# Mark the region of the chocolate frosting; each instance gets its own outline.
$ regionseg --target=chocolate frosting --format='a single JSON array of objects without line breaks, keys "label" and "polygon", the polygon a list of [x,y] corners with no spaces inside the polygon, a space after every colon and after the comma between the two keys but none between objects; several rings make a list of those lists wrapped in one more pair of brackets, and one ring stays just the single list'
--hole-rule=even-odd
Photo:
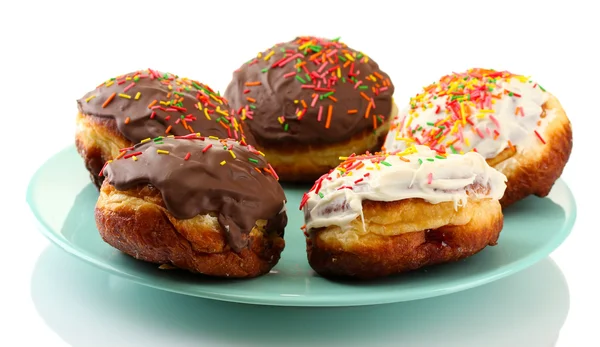
[{"label": "chocolate frosting", "polygon": [[230,109],[226,100],[220,96],[209,87],[197,81],[179,77],[170,73],[164,73],[150,69],[126,74],[110,79],[77,100],[79,109],[84,114],[99,117],[107,117],[115,119],[117,127],[123,136],[134,144],[144,139],[170,135],[183,135],[199,132],[204,136],[214,136],[242,140],[241,130],[237,119],[229,113]]},{"label": "chocolate frosting", "polygon": [[275,232],[282,236],[287,222],[285,207],[286,198],[283,189],[277,181],[276,175],[262,154],[250,146],[244,146],[233,140],[220,140],[192,135],[186,137],[168,138],[160,138],[122,150],[125,154],[118,159],[108,163],[101,174],[119,190],[126,190],[141,185],[150,184],[161,192],[166,207],[173,216],[179,219],[188,219],[198,215],[213,213],[218,216],[218,220],[229,244],[234,251],[238,252],[247,245],[247,238],[243,236],[251,231],[257,220],[267,220],[266,232]]},{"label": "chocolate frosting", "polygon": [[387,74],[380,70],[377,63],[365,55],[336,40],[329,40],[312,37],[299,37],[292,41],[278,44],[259,54],[233,73],[233,78],[224,94],[237,114],[250,120],[245,122],[258,144],[265,144],[286,142],[308,144],[331,143],[347,140],[359,133],[372,130],[388,119],[392,110],[394,87]]}]

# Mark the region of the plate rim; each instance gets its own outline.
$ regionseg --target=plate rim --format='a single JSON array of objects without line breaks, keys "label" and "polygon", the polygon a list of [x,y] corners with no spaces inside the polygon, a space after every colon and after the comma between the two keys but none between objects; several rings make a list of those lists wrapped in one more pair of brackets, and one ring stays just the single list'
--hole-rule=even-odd
[{"label": "plate rim", "polygon": [[485,276],[468,281],[462,281],[458,284],[437,289],[403,296],[394,295],[391,291],[363,296],[361,301],[357,302],[352,296],[335,296],[332,302],[332,297],[290,296],[254,296],[228,293],[224,294],[217,291],[192,292],[172,287],[161,282],[154,282],[152,278],[138,276],[114,267],[92,255],[63,238],[40,218],[36,205],[33,201],[34,187],[50,162],[70,151],[76,151],[75,146],[71,144],[54,153],[43,161],[29,178],[26,194],[26,202],[33,217],[38,230],[50,241],[68,254],[110,274],[127,279],[138,284],[161,290],[200,298],[255,305],[299,307],[342,307],[375,305],[418,300],[450,294],[484,285],[519,272],[533,265],[547,257],[561,245],[570,235],[574,227],[577,217],[577,206],[574,194],[563,178],[558,178],[552,189],[561,186],[567,194],[570,208],[565,217],[565,227],[551,239],[538,251],[521,258],[516,264],[504,265],[497,270],[493,270]]}]

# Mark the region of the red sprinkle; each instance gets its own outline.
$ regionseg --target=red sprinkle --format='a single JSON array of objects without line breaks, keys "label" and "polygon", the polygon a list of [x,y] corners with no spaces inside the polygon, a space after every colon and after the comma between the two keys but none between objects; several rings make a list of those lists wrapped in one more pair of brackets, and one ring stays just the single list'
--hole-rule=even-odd
[{"label": "red sprinkle", "polygon": [[542,137],[537,131],[538,130],[534,130],[535,135],[538,137],[543,144],[546,144],[546,142]]},{"label": "red sprinkle", "polygon": [[212,144],[208,144],[202,151],[202,153],[204,153],[210,149],[213,145]]},{"label": "red sprinkle", "polygon": [[185,161],[189,160],[190,156],[191,158],[191,154],[189,151],[184,158]]}]

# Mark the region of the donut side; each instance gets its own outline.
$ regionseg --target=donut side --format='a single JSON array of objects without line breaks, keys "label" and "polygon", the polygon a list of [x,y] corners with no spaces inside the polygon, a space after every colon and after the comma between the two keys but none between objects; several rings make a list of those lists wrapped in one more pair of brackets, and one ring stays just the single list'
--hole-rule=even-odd
[{"label": "donut side", "polygon": [[99,173],[106,162],[115,158],[119,153],[119,149],[134,145],[131,142],[124,138],[117,127],[116,121],[111,118],[90,115],[79,112],[76,118],[76,123],[75,142],[77,150],[84,162],[85,167],[90,174],[90,178],[96,187],[100,188],[104,179]]},{"label": "donut side", "polygon": [[368,151],[372,152],[379,151],[387,134],[389,127],[389,121],[379,127],[375,132],[371,131],[366,131],[353,137],[345,141],[329,145],[288,145],[277,148],[273,147],[265,148],[261,149],[268,154],[269,160],[282,181],[291,182],[313,182],[322,175],[326,173],[340,163],[339,157],[350,155],[353,153],[364,153]]},{"label": "donut side", "polygon": [[475,200],[469,199],[467,205],[456,210],[453,202],[444,202],[437,204],[431,204],[421,199],[407,199],[393,202],[363,201],[364,225],[359,216],[343,229],[337,226],[333,226],[307,231],[307,244],[308,261],[315,271],[325,277],[346,277],[362,279],[369,279],[401,273],[437,264],[457,261],[476,254],[487,246],[495,246],[503,226],[503,216],[499,202],[493,199]]},{"label": "donut side", "polygon": [[171,265],[181,269],[216,277],[247,278],[256,277],[269,272],[278,262],[285,244],[282,230],[267,234],[265,230],[266,220],[258,220],[250,233],[244,236],[248,239],[247,247],[236,253],[232,250],[224,236],[216,216],[209,214],[201,215],[185,220],[177,220],[166,208],[159,191],[151,186],[147,185],[124,191],[120,191],[107,182],[103,183],[95,210],[95,216],[97,227],[103,240],[115,248],[137,259],[153,263]]},{"label": "donut side", "polygon": [[488,160],[489,164],[507,176],[507,188],[503,197],[500,201],[501,205],[505,208],[530,195],[535,195],[539,197],[544,197],[548,195],[557,179],[561,176],[565,166],[569,159],[573,147],[571,123],[557,98],[551,95],[542,108],[545,113],[555,112],[555,117],[550,121],[538,142],[533,146],[521,149],[517,148],[517,152],[506,150],[495,158]]}]

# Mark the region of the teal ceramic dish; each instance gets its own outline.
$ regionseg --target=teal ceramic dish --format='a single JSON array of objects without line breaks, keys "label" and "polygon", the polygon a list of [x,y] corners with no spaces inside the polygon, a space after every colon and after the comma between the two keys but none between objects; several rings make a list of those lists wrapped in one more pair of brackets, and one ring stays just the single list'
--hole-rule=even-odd
[{"label": "teal ceramic dish", "polygon": [[242,303],[285,306],[357,306],[416,300],[461,291],[488,283],[525,269],[546,257],[564,241],[572,229],[576,216],[576,205],[572,193],[562,180],[558,180],[549,196],[545,198],[530,197],[505,210],[504,226],[497,246],[487,248],[474,256],[459,262],[441,265],[370,282],[349,282],[328,280],[317,275],[308,265],[304,236],[300,228],[304,224],[302,213],[298,209],[303,192],[310,187],[284,186],[288,201],[288,224],[285,237],[286,247],[277,266],[268,275],[248,280],[215,279],[178,271],[159,270],[157,265],[135,260],[104,243],[95,227],[94,208],[99,193],[91,183],[81,160],[74,147],[68,147],[45,162],[32,177],[27,192],[27,201],[44,235],[67,252],[111,273],[154,288],[199,297]]}]

